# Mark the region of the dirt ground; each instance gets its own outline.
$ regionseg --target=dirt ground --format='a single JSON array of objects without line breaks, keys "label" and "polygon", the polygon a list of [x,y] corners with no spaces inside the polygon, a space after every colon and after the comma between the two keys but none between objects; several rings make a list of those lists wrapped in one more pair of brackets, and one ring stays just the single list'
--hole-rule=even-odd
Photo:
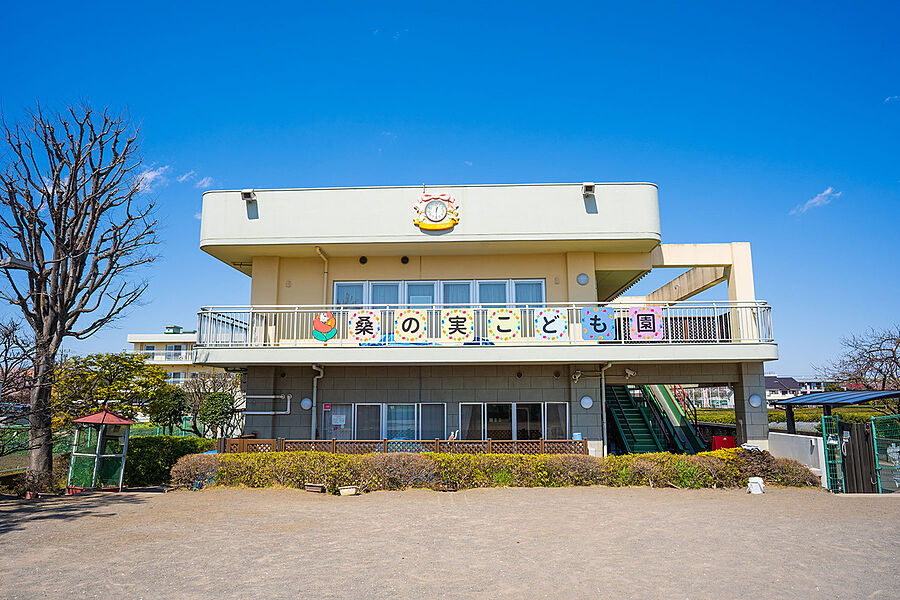
[{"label": "dirt ground", "polygon": [[132,492],[26,502],[0,499],[0,598],[441,598],[558,598],[562,597],[631,598],[900,598],[896,557],[900,547],[900,497],[833,496],[819,490],[771,489],[763,496],[751,496],[739,490],[566,488],[562,489],[490,489],[443,493],[420,490],[374,493],[356,497],[333,497],[286,489],[213,489],[200,492]]}]

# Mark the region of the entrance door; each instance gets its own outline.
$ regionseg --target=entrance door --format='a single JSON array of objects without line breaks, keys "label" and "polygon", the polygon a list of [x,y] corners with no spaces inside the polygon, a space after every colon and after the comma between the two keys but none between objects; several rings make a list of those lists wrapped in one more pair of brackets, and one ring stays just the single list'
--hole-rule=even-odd
[{"label": "entrance door", "polygon": [[356,439],[363,440],[376,440],[381,439],[381,404],[356,404]]},{"label": "entrance door", "polygon": [[352,404],[331,404],[331,410],[325,412],[325,439],[349,440],[353,438],[352,415]]}]

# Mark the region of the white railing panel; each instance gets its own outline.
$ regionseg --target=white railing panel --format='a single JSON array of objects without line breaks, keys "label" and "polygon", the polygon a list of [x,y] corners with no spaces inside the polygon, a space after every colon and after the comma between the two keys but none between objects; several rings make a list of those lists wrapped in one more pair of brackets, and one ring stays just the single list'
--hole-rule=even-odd
[{"label": "white railing panel", "polygon": [[[547,303],[539,305],[450,305],[322,306],[205,307],[198,314],[198,347],[405,346],[450,346],[483,345],[492,346],[633,344],[671,343],[702,344],[763,343],[773,342],[771,307],[762,302],[726,302],[684,303],[650,303],[639,305],[569,303]],[[615,337],[590,340],[582,325],[582,316],[593,315],[583,311],[604,308],[614,313]],[[472,328],[467,339],[452,339],[442,334],[442,320],[454,309],[466,309],[472,316]],[[369,311],[378,317],[380,334],[362,341],[350,331],[351,317],[359,311]]]}]

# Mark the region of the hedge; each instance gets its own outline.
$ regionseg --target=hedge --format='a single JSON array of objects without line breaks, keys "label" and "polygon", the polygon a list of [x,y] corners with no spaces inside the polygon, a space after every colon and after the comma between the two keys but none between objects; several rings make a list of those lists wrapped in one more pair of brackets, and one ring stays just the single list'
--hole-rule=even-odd
[{"label": "hedge", "polygon": [[173,436],[142,436],[129,439],[125,469],[125,485],[129,487],[164,484],[169,483],[171,470],[176,463],[181,457],[206,451],[212,449],[215,445],[215,440],[204,438],[184,438]]},{"label": "hedge", "polygon": [[727,449],[693,455],[679,455],[667,453],[639,454],[600,458],[581,455],[557,455],[406,453],[355,455],[308,452],[249,453],[182,457],[172,471],[172,483],[181,487],[197,487],[197,481],[215,485],[256,487],[281,486],[299,488],[306,483],[325,483],[333,494],[340,485],[357,485],[362,491],[389,490],[410,488],[461,489],[504,486],[521,487],[554,487],[590,485],[695,488],[744,487],[751,476],[761,476],[769,484],[800,487],[820,485],[820,481],[808,468],[793,460],[774,457],[767,452]]}]

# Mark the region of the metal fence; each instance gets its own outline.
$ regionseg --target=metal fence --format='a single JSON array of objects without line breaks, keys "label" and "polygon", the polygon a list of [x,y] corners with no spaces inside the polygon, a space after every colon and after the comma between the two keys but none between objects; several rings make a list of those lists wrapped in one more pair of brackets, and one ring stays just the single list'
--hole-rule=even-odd
[{"label": "metal fence", "polygon": [[[637,305],[565,303],[523,304],[344,306],[286,306],[204,307],[198,314],[198,347],[400,346],[418,345],[423,346],[570,345],[673,343],[761,343],[774,341],[770,306],[763,302],[681,302],[677,303],[648,303]],[[585,318],[596,314],[597,308],[608,311],[608,327],[600,337],[591,337],[586,329]],[[447,335],[447,320],[455,316],[467,320],[472,332],[466,338],[454,339]],[[510,316],[516,328],[509,337],[501,337],[493,330],[491,321],[499,311]],[[412,313],[420,320],[422,335],[411,340],[399,330],[399,320]],[[364,311],[376,325],[373,334],[363,341],[350,326]],[[636,334],[636,312],[642,310],[651,316],[651,334]],[[545,335],[542,328],[547,315],[559,315],[554,336]],[[326,323],[325,331],[318,323]]]},{"label": "metal fence", "polygon": [[895,493],[900,491],[900,414],[880,417],[871,417],[875,457],[876,476],[879,493]]}]

